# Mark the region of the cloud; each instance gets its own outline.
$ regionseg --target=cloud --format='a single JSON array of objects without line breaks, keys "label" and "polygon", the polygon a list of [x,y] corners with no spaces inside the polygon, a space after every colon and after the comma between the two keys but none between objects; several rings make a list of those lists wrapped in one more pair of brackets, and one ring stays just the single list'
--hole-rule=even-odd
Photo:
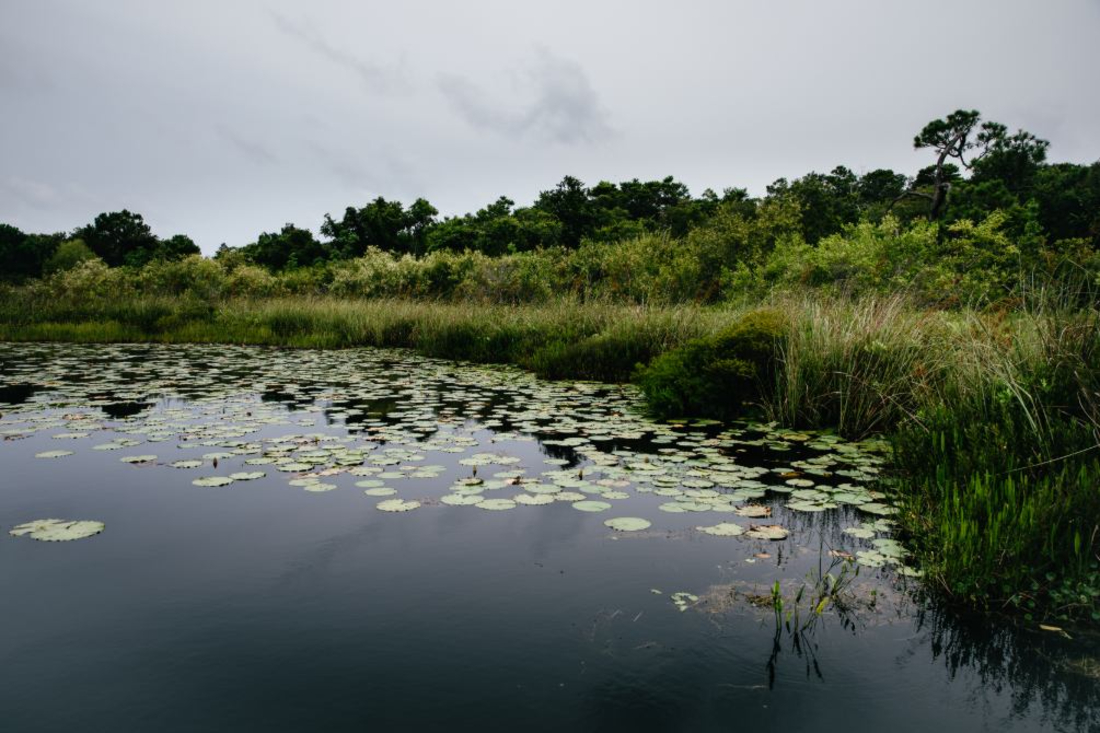
[{"label": "cloud", "polygon": [[401,90],[405,85],[405,75],[403,69],[379,65],[363,60],[348,52],[332,45],[309,23],[297,23],[273,10],[269,14],[277,28],[286,35],[297,40],[319,56],[357,75],[370,91],[378,93],[390,93]]},{"label": "cloud", "polygon": [[330,148],[326,144],[310,139],[306,144],[313,153],[315,159],[323,165],[327,172],[339,182],[341,187],[357,200],[364,202],[375,196],[381,195],[389,197],[413,194],[423,188],[416,171],[405,159],[383,149],[370,149],[352,154]]},{"label": "cloud", "polygon": [[50,209],[56,206],[61,198],[56,188],[47,183],[29,180],[16,177],[10,177],[0,183],[0,189],[4,194],[26,206],[37,209]]},{"label": "cloud", "polygon": [[437,79],[438,88],[458,115],[473,127],[515,138],[532,136],[562,144],[596,142],[611,137],[613,131],[607,120],[607,112],[580,64],[556,56],[541,48],[536,59],[519,74],[517,82],[521,95],[530,101],[518,108],[511,108],[489,96],[484,90],[465,77],[454,74],[440,74]]},{"label": "cloud", "polygon": [[228,142],[248,159],[259,165],[269,165],[277,162],[277,156],[266,147],[257,141],[243,138],[223,125],[218,125],[216,129],[220,137]]}]

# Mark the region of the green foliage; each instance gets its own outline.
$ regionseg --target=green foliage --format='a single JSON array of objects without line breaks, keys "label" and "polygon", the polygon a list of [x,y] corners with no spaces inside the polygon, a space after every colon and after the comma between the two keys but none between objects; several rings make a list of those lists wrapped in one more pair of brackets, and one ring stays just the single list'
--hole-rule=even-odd
[{"label": "green foliage", "polygon": [[304,267],[312,267],[323,263],[330,259],[332,252],[332,247],[316,240],[312,232],[287,223],[279,233],[262,233],[255,242],[242,248],[245,259],[274,271],[280,271]]},{"label": "green foliage", "polygon": [[52,235],[26,234],[17,228],[6,224],[0,224],[0,281],[19,283],[41,275],[45,263],[64,239],[64,235],[60,234]]},{"label": "green foliage", "polygon": [[776,356],[787,335],[789,326],[785,314],[772,310],[761,310],[746,314],[729,327],[714,335],[693,340],[681,347],[658,356],[650,365],[639,370],[638,381],[652,410],[662,417],[692,415],[722,418],[730,418],[742,413],[745,408],[758,402],[763,394],[771,391],[775,378]]},{"label": "green foliage", "polygon": [[122,210],[118,212],[104,213],[97,216],[92,224],[83,227],[74,232],[74,237],[83,240],[90,249],[109,266],[134,265],[140,266],[153,259],[160,243],[141,215]]},{"label": "green foliage", "polygon": [[927,397],[939,378],[940,366],[933,344],[944,326],[931,315],[913,311],[908,301],[898,297],[889,299],[831,300],[820,298],[796,301],[790,308],[791,326],[787,337],[778,348],[780,367],[774,390],[764,402],[768,418],[793,427],[831,427],[851,439],[889,432],[906,423]]},{"label": "green foliage", "polygon": [[326,214],[321,233],[332,240],[331,251],[334,256],[345,258],[360,256],[370,247],[390,252],[421,254],[427,250],[427,233],[434,223],[438,211],[425,199],[419,198],[406,209],[402,203],[379,197],[362,208],[347,207],[341,221],[336,221]]},{"label": "green foliage", "polygon": [[[805,241],[816,242],[825,237],[840,231],[844,226],[858,221],[860,215],[861,193],[859,178],[850,170],[841,165],[828,174],[810,173],[789,183],[784,179],[780,179],[768,187],[770,197],[790,200],[796,203],[801,214],[801,234]],[[865,195],[873,189],[866,188],[861,192]]]},{"label": "green foliage", "polygon": [[42,274],[47,276],[72,269],[81,263],[93,259],[97,259],[95,253],[79,238],[62,242],[42,266]]},{"label": "green foliage", "polygon": [[784,240],[756,273],[743,272],[733,280],[734,286],[758,292],[770,289],[790,290],[811,287],[852,295],[908,293],[925,303],[946,306],[997,302],[1017,295],[1022,275],[1043,268],[1053,254],[1032,241],[1030,257],[1024,257],[1015,241],[1004,229],[1008,216],[996,211],[977,224],[965,219],[946,226],[917,221],[905,228],[890,216],[877,224],[865,222],[845,228],[844,232],[825,238],[814,248],[799,240]]}]

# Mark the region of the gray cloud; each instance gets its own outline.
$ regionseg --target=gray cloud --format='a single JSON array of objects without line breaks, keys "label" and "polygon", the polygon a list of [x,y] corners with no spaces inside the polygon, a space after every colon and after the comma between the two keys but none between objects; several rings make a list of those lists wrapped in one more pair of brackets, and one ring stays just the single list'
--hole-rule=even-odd
[{"label": "gray cloud", "polygon": [[0,189],[5,197],[9,196],[23,205],[38,209],[48,209],[56,205],[60,198],[59,193],[54,186],[44,182],[28,180],[13,176],[0,183]]},{"label": "gray cloud", "polygon": [[343,203],[359,205],[376,196],[394,197],[413,194],[421,186],[412,167],[401,157],[385,150],[373,149],[350,156],[318,141],[307,141],[306,146],[331,175],[335,177],[351,195],[350,199]]},{"label": "gray cloud", "polygon": [[351,72],[360,78],[368,90],[377,93],[390,93],[401,90],[407,82],[404,71],[401,67],[388,67],[366,61],[330,43],[308,22],[295,22],[275,11],[270,11],[269,15],[278,29],[284,34],[300,42],[317,55]]},{"label": "gray cloud", "polygon": [[520,72],[513,85],[518,96],[530,100],[518,109],[490,96],[480,87],[461,75],[444,73],[438,76],[438,87],[458,115],[473,127],[494,132],[513,138],[532,136],[563,144],[594,142],[608,138],[613,132],[607,120],[607,113],[583,68],[579,64],[559,57],[544,49],[540,49],[535,60]]},{"label": "gray cloud", "polygon": [[348,0],[156,3],[139,0],[0,0],[0,211],[0,220],[31,232],[80,227],[101,211],[138,210],[158,233],[186,232],[209,254],[221,243],[244,244],[290,220],[315,227],[325,213],[381,195],[406,201],[423,195],[446,215],[476,210],[503,193],[524,205],[567,173],[588,182],[676,176],[696,192],[740,185],[759,195],[770,181],[845,164],[858,172],[886,166],[910,175],[930,162],[926,151],[912,151],[911,140],[926,122],[962,107],[1051,141],[1051,161],[1089,162],[1100,158],[1100,95],[1085,94],[1100,63],[1100,5],[1094,0],[1049,3],[1003,0],[991,14],[986,4],[939,0],[913,4],[790,0],[781,4],[703,0],[671,6],[658,0],[561,0],[552,4],[483,0],[389,3]]},{"label": "gray cloud", "polygon": [[270,165],[278,161],[277,156],[265,146],[255,140],[243,138],[224,125],[218,125],[216,129],[219,136],[230,144],[249,160],[259,165]]}]

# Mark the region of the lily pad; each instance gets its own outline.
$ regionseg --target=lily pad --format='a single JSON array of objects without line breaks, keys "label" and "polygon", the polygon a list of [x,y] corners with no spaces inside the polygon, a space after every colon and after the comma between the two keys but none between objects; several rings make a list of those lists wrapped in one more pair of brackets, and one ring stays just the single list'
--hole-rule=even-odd
[{"label": "lily pad", "polygon": [[63,457],[73,455],[74,451],[60,450],[52,450],[34,454],[36,458],[47,459]]},{"label": "lily pad", "polygon": [[122,462],[130,464],[137,464],[153,462],[157,459],[157,455],[145,455],[125,456],[118,459]]},{"label": "lily pad", "polygon": [[417,501],[408,501],[397,499],[393,499],[380,502],[375,506],[378,510],[386,512],[404,512],[413,510],[418,508],[422,505]]},{"label": "lily pad", "polygon": [[456,494],[452,493],[444,496],[440,499],[442,503],[453,506],[469,506],[478,504],[485,500],[479,495],[475,495]]},{"label": "lily pad", "polygon": [[493,511],[501,511],[513,509],[517,506],[515,501],[507,499],[484,499],[475,504],[478,508]]},{"label": "lily pad", "polygon": [[606,502],[591,500],[583,500],[572,503],[572,507],[580,511],[589,512],[597,512],[612,508],[612,504]]},{"label": "lily pad", "polygon": [[751,527],[745,536],[755,539],[776,541],[786,539],[789,534],[788,530],[779,525],[761,525]]},{"label": "lily pad", "polygon": [[551,504],[555,502],[554,496],[547,494],[520,494],[514,497],[514,501],[518,504],[522,504],[531,506],[535,506]]},{"label": "lily pad", "polygon": [[234,482],[234,479],[229,477],[215,476],[205,477],[193,480],[192,484],[197,486],[206,487],[219,487],[228,485]]},{"label": "lily pad", "polygon": [[15,526],[8,533],[13,536],[29,536],[35,540],[51,542],[77,540],[93,536],[103,531],[105,527],[104,522],[86,520],[41,519]]},{"label": "lily pad", "polygon": [[869,502],[867,503],[859,504],[856,508],[864,512],[882,516],[894,515],[898,510],[894,507],[877,502]]},{"label": "lily pad", "polygon": [[647,529],[651,526],[651,522],[643,518],[631,517],[619,517],[605,520],[604,524],[613,530],[625,532],[638,531]]},{"label": "lily pad", "polygon": [[230,474],[229,477],[235,481],[243,481],[256,480],[265,477],[266,473],[262,471],[255,471],[251,472],[239,472]]},{"label": "lily pad", "polygon": [[713,536],[730,537],[735,537],[744,534],[746,530],[740,525],[733,523],[722,523],[712,526],[699,526],[695,528],[699,531]]}]

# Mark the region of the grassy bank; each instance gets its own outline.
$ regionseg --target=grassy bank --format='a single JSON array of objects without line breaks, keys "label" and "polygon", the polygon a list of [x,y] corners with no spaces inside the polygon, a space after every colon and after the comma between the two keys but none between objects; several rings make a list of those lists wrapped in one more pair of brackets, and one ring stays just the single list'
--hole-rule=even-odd
[{"label": "grassy bank", "polygon": [[1100,451],[1095,450],[1100,419],[1100,318],[1095,311],[1043,293],[1030,295],[1010,311],[929,310],[901,298],[776,297],[750,306],[645,306],[559,299],[531,305],[322,297],[201,299],[189,296],[48,298],[0,296],[0,340],[211,342],[323,348],[362,346],[408,347],[433,356],[521,365],[547,377],[639,381],[656,412],[729,415],[752,411],[792,427],[833,428],[851,438],[879,432],[893,437],[901,478],[903,530],[935,587],[969,605],[1014,609],[1036,620],[1100,622]]}]

